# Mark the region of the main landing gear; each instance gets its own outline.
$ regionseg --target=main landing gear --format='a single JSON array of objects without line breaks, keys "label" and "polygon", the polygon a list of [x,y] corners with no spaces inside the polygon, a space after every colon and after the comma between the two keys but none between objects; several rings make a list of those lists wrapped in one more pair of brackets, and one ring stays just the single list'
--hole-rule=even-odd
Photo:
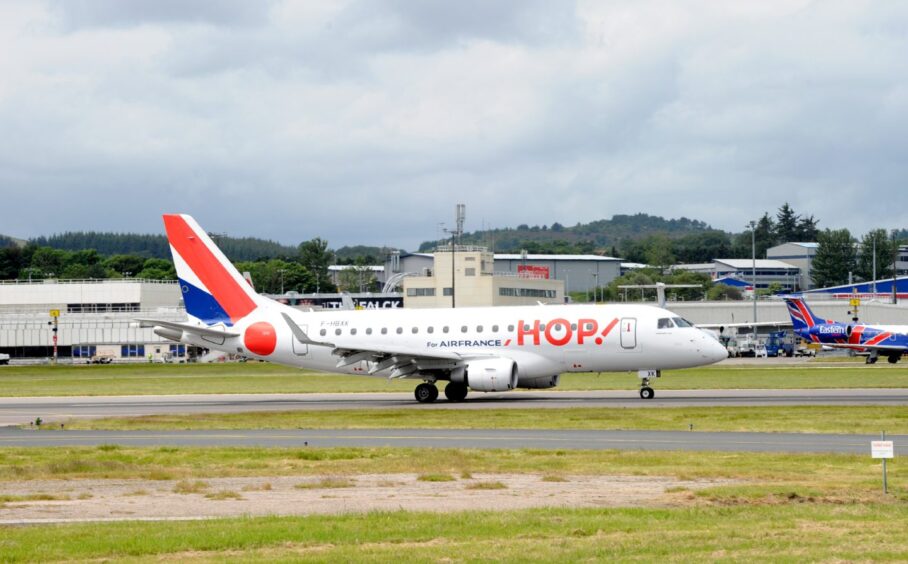
[{"label": "main landing gear", "polygon": [[446,386],[444,392],[448,400],[452,402],[459,402],[464,401],[469,390],[465,384],[454,382],[449,382]]},{"label": "main landing gear", "polygon": [[426,383],[422,383],[415,388],[414,394],[417,401],[421,403],[432,403],[438,398],[439,392],[437,388],[434,384]]},{"label": "main landing gear", "polygon": [[[421,403],[432,403],[439,397],[439,391],[435,384],[426,382],[418,385],[414,391],[414,395],[417,401]],[[454,382],[449,382],[445,387],[444,392],[447,399],[452,402],[459,402],[464,401],[468,393],[468,388],[465,384]]]}]

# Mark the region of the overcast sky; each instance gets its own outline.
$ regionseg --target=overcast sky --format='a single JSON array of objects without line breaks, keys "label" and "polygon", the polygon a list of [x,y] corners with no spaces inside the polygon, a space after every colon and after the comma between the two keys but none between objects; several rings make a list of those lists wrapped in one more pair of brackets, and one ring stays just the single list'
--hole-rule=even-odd
[{"label": "overcast sky", "polygon": [[294,244],[320,235],[334,247],[355,243],[413,248],[453,223],[455,203],[467,204],[467,230],[558,222],[568,225],[634,212],[699,219],[731,232],[787,201],[798,211],[816,215],[822,227],[847,227],[857,235],[875,227],[908,228],[908,3],[883,1],[678,1],[380,0],[345,1],[117,0],[0,1],[0,232],[22,238],[71,230],[162,232],[161,212],[189,212],[209,231],[269,238]]}]

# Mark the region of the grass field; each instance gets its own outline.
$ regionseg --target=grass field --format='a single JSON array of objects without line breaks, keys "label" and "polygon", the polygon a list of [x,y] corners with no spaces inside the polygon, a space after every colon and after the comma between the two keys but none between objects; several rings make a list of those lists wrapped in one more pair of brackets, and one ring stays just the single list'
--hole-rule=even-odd
[{"label": "grass field", "polygon": [[906,475],[896,460],[890,467],[891,496],[884,497],[879,490],[879,465],[865,456],[777,454],[523,450],[383,449],[272,449],[126,448],[107,446],[95,448],[0,449],[0,480],[123,478],[198,480],[221,476],[329,475],[338,480],[361,473],[401,472],[456,476],[478,473],[542,473],[553,478],[595,475],[673,476],[682,479],[731,479],[737,482],[696,492],[676,491],[677,507],[654,509],[542,509],[495,512],[433,513],[394,512],[329,516],[214,519],[194,522],[132,522],[0,527],[0,554],[3,561],[30,561],[127,559],[131,561],[294,560],[343,561],[470,561],[494,559],[514,561],[597,560],[642,561],[743,560],[799,561],[905,560],[908,556]]},{"label": "grass field", "polygon": [[[296,393],[337,392],[412,392],[416,381],[391,381],[381,378],[336,375],[311,372],[265,363],[230,363],[202,365],[171,365],[149,364],[93,366],[0,366],[0,394],[7,397],[36,396],[183,394],[212,393]],[[759,366],[725,365],[703,368],[665,372],[656,383],[657,389],[705,389],[864,388],[893,388],[908,387],[908,364],[868,366],[857,362],[842,362],[831,365],[807,363],[792,365],[776,359],[768,359]],[[635,373],[603,373],[599,374],[565,374],[558,389],[565,390],[636,389],[639,384]]]},{"label": "grass field", "polygon": [[445,410],[419,409],[368,409],[360,410],[253,412],[214,414],[172,415],[73,420],[65,426],[72,430],[84,430],[263,429],[360,429],[375,428],[506,429],[685,430],[706,431],[837,433],[877,433],[882,430],[892,434],[908,434],[908,409],[898,406],[781,406],[777,407],[727,407],[635,408],[602,409],[598,408]]},{"label": "grass field", "polygon": [[825,505],[718,507],[678,509],[543,509],[501,512],[469,512],[450,514],[396,512],[335,516],[248,518],[187,522],[75,524],[53,526],[0,528],[0,553],[6,562],[115,559],[133,562],[288,561],[402,562],[475,561],[650,561],[671,562],[694,561],[903,561],[908,559],[908,537],[903,533],[908,516],[907,505]]}]

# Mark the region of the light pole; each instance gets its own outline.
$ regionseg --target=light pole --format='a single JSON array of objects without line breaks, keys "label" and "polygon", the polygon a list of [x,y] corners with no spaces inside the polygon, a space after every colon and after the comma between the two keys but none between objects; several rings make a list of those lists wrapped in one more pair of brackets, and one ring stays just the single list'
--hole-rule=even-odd
[{"label": "light pole", "polygon": [[598,290],[598,273],[592,273],[592,276],[594,280],[593,297],[594,295],[594,303],[598,303],[598,298],[597,294]]},{"label": "light pole", "polygon": [[752,275],[753,297],[753,337],[756,342],[756,335],[757,329],[756,325],[757,321],[757,295],[756,272],[755,236],[756,222],[752,220],[749,223],[752,233]]},{"label": "light pole", "polygon": [[281,287],[280,285],[281,290],[280,292],[282,296],[284,293],[284,274],[287,270],[282,268],[278,270],[278,271],[280,275]]}]

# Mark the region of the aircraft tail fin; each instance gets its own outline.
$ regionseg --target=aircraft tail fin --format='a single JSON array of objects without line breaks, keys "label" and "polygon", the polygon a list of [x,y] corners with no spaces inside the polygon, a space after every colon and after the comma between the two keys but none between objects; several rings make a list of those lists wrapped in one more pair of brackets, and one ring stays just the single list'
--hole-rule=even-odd
[{"label": "aircraft tail fin", "polygon": [[826,320],[818,317],[811,310],[802,296],[790,296],[785,298],[788,309],[793,325],[794,330],[797,331],[813,327],[818,324],[826,323]]},{"label": "aircraft tail fin", "polygon": [[191,216],[183,214],[165,214],[163,218],[187,313],[209,325],[220,323],[231,326],[257,308],[262,299],[215,244],[208,235]]}]

